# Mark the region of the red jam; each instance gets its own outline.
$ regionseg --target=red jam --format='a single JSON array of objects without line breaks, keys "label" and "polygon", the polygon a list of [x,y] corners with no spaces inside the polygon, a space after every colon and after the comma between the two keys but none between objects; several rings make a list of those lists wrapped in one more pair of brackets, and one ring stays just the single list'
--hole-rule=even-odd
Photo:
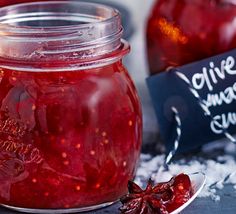
[{"label": "red jam", "polygon": [[133,85],[128,77],[127,72],[119,61],[112,65],[96,69],[68,72],[34,72],[21,72],[1,69],[0,96],[1,108],[0,117],[0,199],[1,203],[20,207],[41,208],[61,208],[85,206],[113,201],[126,192],[127,181],[133,177],[139,153],[141,140],[140,131],[141,120],[139,104]]},{"label": "red jam", "polygon": [[178,66],[209,57],[236,48],[236,27],[235,23],[236,9],[236,0],[158,0],[155,5],[149,19],[147,29],[147,40],[148,58],[151,74],[159,73],[171,66]]},{"label": "red jam", "polygon": [[184,204],[192,197],[193,193],[193,189],[191,181],[188,175],[182,174],[181,174],[177,176],[172,178],[172,179],[169,183],[173,182],[171,187],[170,188],[173,194],[171,199],[165,203],[166,208],[169,213],[180,207],[180,206]]},{"label": "red jam", "polygon": [[[139,156],[141,144],[141,134],[142,120],[139,100],[134,86],[120,58],[114,60],[119,54],[121,50],[116,51],[99,57],[99,62],[106,59],[108,63],[102,65],[92,64],[93,66],[75,69],[72,67],[74,62],[67,59],[61,60],[52,58],[39,62],[32,60],[24,61],[24,65],[14,59],[13,61],[0,58],[0,64],[4,64],[0,71],[0,200],[1,204],[17,207],[40,209],[65,208],[82,208],[114,201],[127,192],[126,187],[128,180],[133,179]],[[72,70],[51,71],[49,67],[68,67],[70,63]],[[114,62],[108,62],[112,58]],[[72,54],[77,56],[76,51]],[[23,69],[26,64],[27,70]],[[16,68],[6,68],[11,66]],[[33,71],[36,66],[37,71]]]}]

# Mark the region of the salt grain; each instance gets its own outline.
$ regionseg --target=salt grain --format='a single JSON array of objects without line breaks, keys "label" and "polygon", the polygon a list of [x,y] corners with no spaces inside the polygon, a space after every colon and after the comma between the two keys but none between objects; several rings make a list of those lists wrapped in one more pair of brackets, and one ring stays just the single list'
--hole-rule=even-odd
[{"label": "salt grain", "polygon": [[[144,184],[150,177],[154,178],[156,183],[168,181],[172,177],[178,174],[183,173],[189,174],[197,172],[203,172],[207,176],[206,184],[199,196],[200,197],[211,197],[214,201],[219,201],[221,196],[217,195],[217,190],[223,189],[225,184],[231,184],[236,190],[236,161],[235,157],[236,153],[232,153],[232,151],[236,151],[236,146],[231,144],[223,144],[224,151],[223,155],[214,158],[214,160],[197,156],[192,156],[191,160],[181,159],[170,164],[168,171],[160,170],[165,160],[165,155],[160,155],[153,157],[149,155],[141,155],[141,161],[140,166],[137,171],[136,181],[139,185],[144,186]],[[204,152],[210,156],[214,149],[219,149],[214,143],[212,147],[208,145]]]}]

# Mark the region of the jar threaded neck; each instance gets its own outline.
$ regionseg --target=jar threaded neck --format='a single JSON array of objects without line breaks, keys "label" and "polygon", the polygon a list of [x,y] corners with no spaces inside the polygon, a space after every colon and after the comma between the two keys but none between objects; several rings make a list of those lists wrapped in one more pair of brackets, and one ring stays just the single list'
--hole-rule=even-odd
[{"label": "jar threaded neck", "polygon": [[83,65],[93,63],[99,59],[108,63],[113,60],[108,60],[110,53],[114,60],[120,58],[121,56],[114,57],[113,53],[117,53],[128,48],[127,44],[122,43],[121,39],[123,30],[121,23],[120,13],[116,10],[108,6],[93,3],[81,2],[55,1],[48,1],[46,2],[41,2],[20,4],[6,7],[0,9],[0,37],[1,41],[0,50],[0,58],[8,59],[12,61],[25,61],[29,60],[34,62],[51,61],[59,60],[76,62],[77,66],[73,65],[73,67],[78,67],[83,68]]}]

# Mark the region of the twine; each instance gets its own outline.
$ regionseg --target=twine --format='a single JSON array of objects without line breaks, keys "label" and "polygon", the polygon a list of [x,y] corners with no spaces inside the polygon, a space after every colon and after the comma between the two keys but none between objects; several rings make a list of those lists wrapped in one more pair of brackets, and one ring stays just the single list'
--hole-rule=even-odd
[{"label": "twine", "polygon": [[174,114],[174,118],[176,123],[176,133],[177,135],[175,140],[173,149],[172,149],[166,157],[163,165],[160,165],[162,166],[158,168],[157,172],[153,173],[152,174],[151,178],[152,180],[156,180],[160,172],[167,171],[169,170],[169,165],[176,153],[179,147],[179,144],[182,132],[181,131],[181,125],[182,127],[181,121],[178,110],[174,107],[171,108],[171,109]]},{"label": "twine", "polygon": [[176,123],[176,133],[177,135],[174,143],[174,147],[169,153],[166,158],[165,163],[165,164],[168,168],[168,165],[171,161],[176,153],[179,147],[179,144],[181,136],[181,121],[178,110],[174,107],[171,108],[174,114],[175,119]]}]

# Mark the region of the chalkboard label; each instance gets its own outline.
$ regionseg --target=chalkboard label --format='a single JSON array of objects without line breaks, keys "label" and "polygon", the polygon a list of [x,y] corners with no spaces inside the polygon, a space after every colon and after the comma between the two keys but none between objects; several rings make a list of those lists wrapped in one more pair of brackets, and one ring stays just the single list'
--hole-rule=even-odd
[{"label": "chalkboard label", "polygon": [[[191,150],[209,142],[220,139],[225,137],[224,133],[224,129],[228,131],[232,135],[236,134],[236,49],[226,53],[183,66],[151,76],[147,80],[148,87],[150,92],[160,128],[160,133],[166,145],[167,151],[170,151],[173,147],[174,140],[176,136],[176,125],[171,108],[175,107],[179,112],[182,125],[182,133],[180,141],[179,152],[185,152]],[[188,84],[175,73],[178,72],[187,78],[191,86],[200,96],[203,102],[211,112],[212,118],[206,116],[197,99],[193,95]]]}]

